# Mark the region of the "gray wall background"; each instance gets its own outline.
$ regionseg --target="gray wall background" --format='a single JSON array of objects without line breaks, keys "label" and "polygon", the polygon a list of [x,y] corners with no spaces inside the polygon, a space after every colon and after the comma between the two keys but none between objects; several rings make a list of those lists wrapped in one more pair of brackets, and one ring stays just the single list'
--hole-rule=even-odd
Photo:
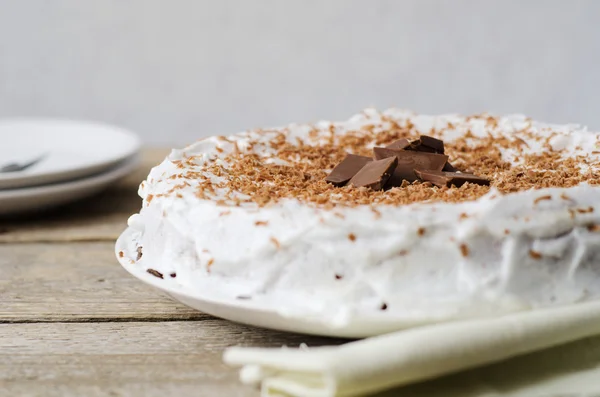
[{"label": "gray wall background", "polygon": [[94,119],[119,124],[139,132],[149,144],[181,145],[209,134],[230,133],[252,127],[279,125],[287,122],[345,118],[367,106],[411,108],[423,113],[491,111],[497,113],[518,112],[557,123],[578,122],[600,130],[600,0],[223,0],[0,0],[0,117],[25,116],[44,116]]}]

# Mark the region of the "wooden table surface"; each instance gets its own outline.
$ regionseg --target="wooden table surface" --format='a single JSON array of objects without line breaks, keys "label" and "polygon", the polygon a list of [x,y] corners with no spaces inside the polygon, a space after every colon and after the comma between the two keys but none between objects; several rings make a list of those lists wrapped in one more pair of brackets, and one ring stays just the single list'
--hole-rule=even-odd
[{"label": "wooden table surface", "polygon": [[145,150],[142,166],[137,172],[99,196],[52,212],[27,219],[0,220],[0,391],[0,395],[15,396],[259,396],[259,391],[239,383],[237,370],[225,366],[221,359],[223,351],[227,346],[296,346],[302,342],[312,346],[340,342],[328,339],[277,332],[244,326],[215,318],[185,307],[135,279],[123,270],[113,256],[114,240],[125,227],[128,216],[139,210],[142,201],[137,195],[137,187],[152,165],[161,161],[167,150]]}]

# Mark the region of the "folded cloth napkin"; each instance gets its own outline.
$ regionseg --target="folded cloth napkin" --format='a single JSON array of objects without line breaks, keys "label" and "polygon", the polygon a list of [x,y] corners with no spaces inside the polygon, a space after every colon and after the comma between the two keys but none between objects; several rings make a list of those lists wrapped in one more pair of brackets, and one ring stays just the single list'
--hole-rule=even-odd
[{"label": "folded cloth napkin", "polygon": [[411,329],[349,343],[341,346],[309,349],[298,349],[230,348],[225,352],[224,361],[228,364],[242,367],[241,381],[250,384],[261,384],[263,396],[302,396],[311,397],[358,396],[441,376],[447,374],[503,360],[600,334],[600,302],[589,302],[559,308],[531,311],[490,319],[483,319],[441,324]]}]

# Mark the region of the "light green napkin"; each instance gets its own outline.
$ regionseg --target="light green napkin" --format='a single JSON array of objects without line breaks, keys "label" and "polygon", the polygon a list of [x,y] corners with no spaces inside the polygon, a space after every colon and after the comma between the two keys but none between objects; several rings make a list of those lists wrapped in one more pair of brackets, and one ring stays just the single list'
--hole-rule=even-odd
[{"label": "light green napkin", "polygon": [[[364,395],[400,386],[406,386],[381,395],[390,396],[490,397],[495,396],[544,397],[570,396],[600,397],[600,337],[589,338],[600,334],[600,302],[590,302],[559,308],[519,313],[503,317],[442,324],[407,330],[337,346],[311,349],[270,349],[232,348],[226,351],[224,358],[226,363],[243,367],[241,374],[242,381],[251,384],[260,384],[263,397],[281,396],[324,397]],[[408,385],[456,372],[483,366],[492,363],[497,364],[414,385]]]}]

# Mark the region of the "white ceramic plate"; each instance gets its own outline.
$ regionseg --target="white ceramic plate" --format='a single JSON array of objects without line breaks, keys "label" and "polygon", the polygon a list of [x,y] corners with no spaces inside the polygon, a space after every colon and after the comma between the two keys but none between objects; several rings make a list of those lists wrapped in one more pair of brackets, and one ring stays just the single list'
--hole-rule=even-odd
[{"label": "white ceramic plate", "polygon": [[419,325],[404,318],[386,316],[386,312],[364,314],[353,318],[342,326],[334,326],[320,318],[312,318],[308,316],[286,316],[276,307],[277,303],[272,301],[242,300],[229,297],[223,294],[221,286],[207,279],[207,283],[193,290],[180,284],[176,278],[172,278],[167,274],[161,279],[149,274],[141,263],[136,263],[137,251],[132,229],[128,228],[121,235],[117,241],[115,249],[117,258],[122,266],[131,274],[140,280],[166,293],[182,303],[197,310],[228,320],[244,324],[277,330],[325,336],[348,338],[360,338],[379,335]]},{"label": "white ceramic plate", "polygon": [[93,176],[72,181],[42,186],[0,191],[0,216],[14,215],[26,212],[39,211],[71,202],[96,194],[107,187],[111,184],[132,172],[138,166],[138,157],[133,157],[102,173]]},{"label": "white ceramic plate", "polygon": [[15,119],[0,121],[0,166],[12,162],[26,162],[41,155],[47,155],[39,163],[21,172],[0,173],[0,189],[27,187],[60,182],[91,175],[101,172],[136,154],[140,148],[140,140],[134,133],[113,126],[89,122],[43,119]]}]

